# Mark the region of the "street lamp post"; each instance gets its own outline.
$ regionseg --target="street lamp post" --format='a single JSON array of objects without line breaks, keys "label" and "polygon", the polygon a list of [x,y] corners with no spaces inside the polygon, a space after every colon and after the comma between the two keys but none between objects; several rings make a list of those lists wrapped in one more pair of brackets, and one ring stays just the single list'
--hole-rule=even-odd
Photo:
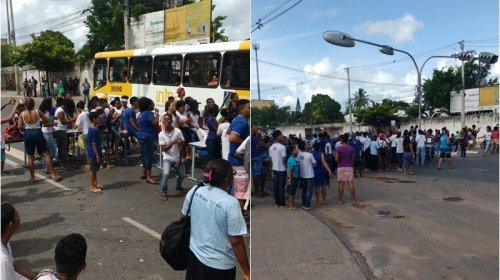
[{"label": "street lamp post", "polygon": [[384,54],[389,55],[393,55],[395,51],[403,53],[409,56],[413,62],[415,67],[417,71],[417,80],[418,84],[417,86],[417,90],[419,97],[419,108],[418,123],[421,128],[421,105],[422,101],[421,86],[421,82],[420,71],[416,62],[413,56],[409,53],[403,50],[400,50],[387,45],[383,45],[364,40],[358,39],[351,36],[345,33],[337,31],[326,31],[323,35],[324,40],[332,44],[343,47],[355,47],[355,41],[379,47],[379,51]]},{"label": "street lamp post", "polygon": [[397,49],[387,45],[383,45],[355,38],[345,33],[337,31],[326,31],[323,35],[324,40],[331,44],[343,47],[355,47],[355,41],[379,47],[379,51],[384,54],[389,55],[393,55],[395,51],[403,53],[410,57],[417,71],[417,82],[418,104],[418,125],[421,129],[422,107],[422,97],[421,74],[422,69],[429,59],[438,57],[447,58],[454,58],[465,59],[465,56],[461,53],[449,56],[432,56],[426,59],[422,66],[419,68],[413,56],[409,53],[403,50]]}]

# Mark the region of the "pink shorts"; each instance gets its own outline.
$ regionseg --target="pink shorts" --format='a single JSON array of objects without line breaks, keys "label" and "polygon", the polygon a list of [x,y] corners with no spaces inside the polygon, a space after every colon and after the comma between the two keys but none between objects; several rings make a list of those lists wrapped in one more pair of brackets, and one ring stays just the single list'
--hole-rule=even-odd
[{"label": "pink shorts", "polygon": [[246,198],[246,194],[248,189],[249,181],[249,176],[246,172],[243,166],[233,166],[233,170],[237,173],[234,176],[233,184],[234,194],[235,197],[240,200],[245,200]]},{"label": "pink shorts", "polygon": [[337,181],[340,182],[346,182],[353,181],[353,175],[354,175],[352,167],[340,167],[338,168],[337,169]]}]

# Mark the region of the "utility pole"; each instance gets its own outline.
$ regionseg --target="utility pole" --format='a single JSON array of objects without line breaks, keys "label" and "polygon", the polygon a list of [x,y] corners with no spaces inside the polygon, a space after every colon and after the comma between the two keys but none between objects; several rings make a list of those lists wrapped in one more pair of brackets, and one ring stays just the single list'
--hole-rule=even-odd
[{"label": "utility pole", "polygon": [[349,135],[352,135],[352,113],[351,98],[350,81],[350,74],[348,66],[347,68],[345,68],[347,72],[348,82],[348,98],[349,122]]},{"label": "utility pole", "polygon": [[258,100],[261,100],[260,87],[259,73],[258,66],[258,50],[260,46],[258,43],[253,43],[255,44],[252,44],[253,49],[255,50],[256,64],[257,81],[258,95]]},{"label": "utility pole", "polygon": [[130,49],[129,26],[130,28],[129,4],[129,0],[125,0],[124,7],[124,46],[126,50]]},{"label": "utility pole", "polygon": [[8,44],[11,44],[11,36],[10,19],[9,4],[9,0],[6,0],[7,14],[7,21],[8,37]]},{"label": "utility pole", "polygon": [[[8,0],[9,2],[8,8],[9,16],[11,31],[11,42],[14,47],[16,46],[16,39],[15,32],[14,21],[12,5],[12,0]],[[15,82],[17,94],[20,95],[19,77],[18,73],[18,69],[17,62],[14,66],[15,78]]]},{"label": "utility pole", "polygon": [[[465,89],[465,84],[464,75],[465,77],[464,70],[464,61],[462,60],[461,76],[462,82],[461,101],[461,119],[460,117],[461,128],[464,128],[465,126],[465,94],[466,96]],[[463,40],[459,42],[462,54],[464,51],[464,40]]]}]

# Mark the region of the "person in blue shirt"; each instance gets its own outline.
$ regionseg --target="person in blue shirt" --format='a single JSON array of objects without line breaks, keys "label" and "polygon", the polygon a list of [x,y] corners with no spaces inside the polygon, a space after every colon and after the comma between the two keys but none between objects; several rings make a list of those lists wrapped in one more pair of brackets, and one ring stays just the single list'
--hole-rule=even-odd
[{"label": "person in blue shirt", "polygon": [[289,197],[288,209],[298,209],[294,205],[294,201],[296,192],[299,186],[300,179],[299,166],[298,162],[297,162],[296,158],[298,154],[298,149],[295,145],[293,146],[289,146],[288,148],[290,155],[287,162],[287,182]]},{"label": "person in blue shirt", "polygon": [[252,170],[252,182],[254,186],[255,194],[257,197],[262,198],[265,196],[265,190],[264,190],[266,170],[266,165],[269,159],[269,156],[267,151],[266,144],[262,141],[256,126],[252,123],[251,144]]},{"label": "person in blue shirt", "polygon": [[99,132],[96,126],[99,120],[99,112],[89,112],[89,118],[92,124],[89,128],[86,140],[86,146],[87,156],[89,167],[89,191],[92,193],[102,193],[101,186],[97,182],[97,171],[99,171],[102,157],[102,148],[100,140]]},{"label": "person in blue shirt", "polygon": [[185,279],[236,279],[236,263],[240,263],[245,279],[250,279],[250,267],[246,251],[243,235],[247,233],[247,227],[238,202],[235,198],[228,194],[227,190],[232,183],[235,176],[229,163],[222,159],[215,159],[207,164],[203,174],[203,179],[206,186],[191,188],[183,203],[181,220],[185,218],[191,201],[190,217],[191,229],[188,262]]},{"label": "person in blue shirt", "polygon": [[249,180],[249,176],[246,172],[243,165],[244,164],[243,159],[236,154],[236,150],[240,145],[250,134],[250,129],[248,119],[250,116],[250,100],[242,99],[237,101],[236,105],[238,110],[238,116],[235,117],[228,128],[229,140],[230,144],[229,149],[228,161],[231,165],[236,173],[234,180],[234,196],[240,201],[240,205],[243,207],[246,198],[245,197],[247,192]]},{"label": "person in blue shirt", "polygon": [[221,158],[221,149],[220,138],[217,137],[217,132],[218,126],[217,121],[215,117],[218,113],[218,109],[217,105],[213,104],[209,104],[206,108],[206,113],[207,115],[205,121],[206,125],[209,129],[206,140],[206,144],[208,153],[208,161],[215,159]]},{"label": "person in blue shirt", "polygon": [[[137,133],[137,137],[140,143],[141,148],[142,170],[142,174],[141,179],[146,179],[146,182],[152,184],[159,184],[151,176],[151,170],[153,163],[154,153],[156,144],[158,141],[158,136],[156,132],[156,128],[159,123],[158,109],[156,109],[153,101],[146,97],[141,97],[139,100],[139,108],[140,114],[138,118],[138,124],[139,130]],[[152,112],[154,109],[155,113]]]},{"label": "person in blue shirt", "polygon": [[360,171],[359,172],[359,176],[362,177],[362,171],[363,167],[362,162],[362,151],[363,145],[359,139],[359,133],[357,133],[356,136],[351,139],[349,143],[354,149],[355,153],[354,166],[354,177],[356,177],[356,170]]}]

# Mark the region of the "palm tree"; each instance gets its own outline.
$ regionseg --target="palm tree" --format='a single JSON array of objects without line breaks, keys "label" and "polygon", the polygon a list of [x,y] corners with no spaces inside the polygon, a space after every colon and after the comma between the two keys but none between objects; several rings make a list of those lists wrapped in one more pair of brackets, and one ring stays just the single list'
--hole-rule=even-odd
[{"label": "palm tree", "polygon": [[352,105],[354,110],[357,110],[368,107],[370,102],[370,101],[369,97],[367,93],[363,88],[359,88],[357,92],[355,92]]}]

